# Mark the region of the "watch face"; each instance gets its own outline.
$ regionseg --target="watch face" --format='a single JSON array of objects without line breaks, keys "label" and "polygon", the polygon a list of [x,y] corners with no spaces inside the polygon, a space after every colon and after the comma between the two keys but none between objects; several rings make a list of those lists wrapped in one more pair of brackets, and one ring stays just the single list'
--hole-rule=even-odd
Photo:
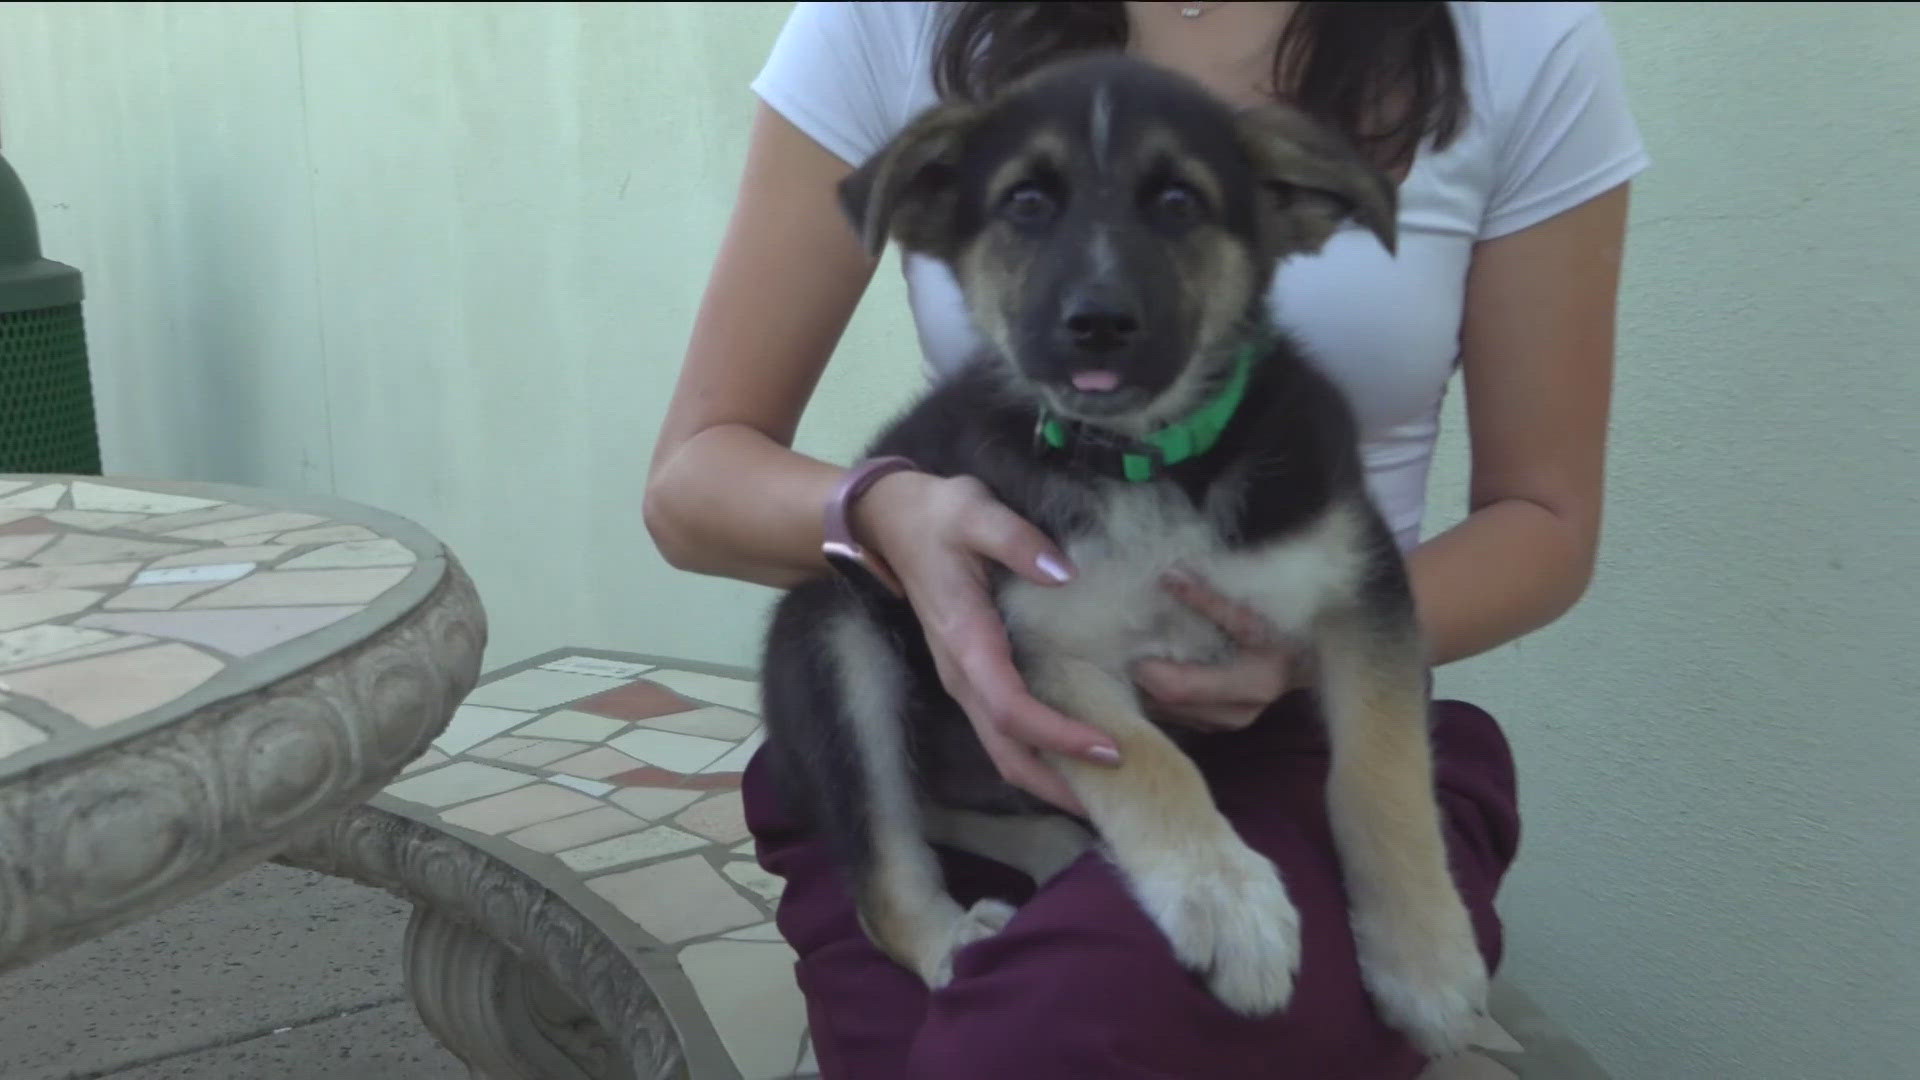
[{"label": "watch face", "polygon": [[827,541],[823,546],[823,554],[830,564],[843,572],[853,567],[865,567],[861,551],[853,545],[837,541]]},{"label": "watch face", "polygon": [[856,580],[874,582],[877,578],[861,550],[856,546],[830,542],[823,547],[826,559],[831,567],[844,577]]},{"label": "watch face", "polygon": [[894,591],[867,560],[861,550],[855,546],[829,542],[822,549],[827,562],[844,579],[851,583],[859,583],[878,588],[890,593]]}]

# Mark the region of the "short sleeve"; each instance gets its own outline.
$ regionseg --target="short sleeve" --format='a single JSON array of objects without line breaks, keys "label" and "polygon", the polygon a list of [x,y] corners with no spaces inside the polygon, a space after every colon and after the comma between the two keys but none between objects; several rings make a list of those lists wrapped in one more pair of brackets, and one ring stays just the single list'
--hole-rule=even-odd
[{"label": "short sleeve", "polygon": [[922,40],[928,5],[913,3],[805,2],[796,4],[751,88],[762,101],[839,158],[856,167],[867,160],[903,126],[912,88],[928,77],[918,70],[924,55]]},{"label": "short sleeve", "polygon": [[[1503,125],[1498,137],[1493,190],[1481,223],[1480,240],[1516,232],[1578,205],[1634,177],[1650,163],[1629,105],[1614,43],[1598,5],[1578,4],[1581,15],[1540,55],[1540,61],[1529,70],[1510,72],[1509,100],[1494,103]],[[1492,31],[1502,17],[1498,3],[1483,17]],[[1508,44],[1495,41],[1487,45],[1492,50]]]}]

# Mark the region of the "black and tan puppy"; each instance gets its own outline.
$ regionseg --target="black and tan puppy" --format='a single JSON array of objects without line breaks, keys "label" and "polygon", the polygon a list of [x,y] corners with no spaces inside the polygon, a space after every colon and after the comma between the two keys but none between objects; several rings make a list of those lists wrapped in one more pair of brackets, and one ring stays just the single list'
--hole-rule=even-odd
[{"label": "black and tan puppy", "polygon": [[[1173,735],[1151,721],[1127,674],[1136,659],[1218,660],[1231,645],[1218,629],[1164,594],[1161,576],[1178,567],[1200,576],[1312,651],[1334,759],[1327,792],[1366,980],[1385,1016],[1434,1053],[1459,1047],[1484,997],[1487,975],[1443,852],[1427,742],[1425,660],[1402,560],[1365,490],[1350,407],[1269,322],[1263,305],[1277,260],[1317,249],[1348,220],[1394,244],[1394,185],[1321,126],[1280,107],[1237,114],[1188,80],[1132,60],[1099,57],[1052,67],[986,104],[946,103],[925,113],[843,184],[843,203],[876,252],[891,238],[952,266],[987,348],[967,369],[937,386],[877,439],[871,453],[908,456],[930,474],[971,477],[1057,540],[1079,570],[1073,583],[1049,590],[1001,573],[992,583],[1024,676],[1041,701],[1112,733],[1125,759],[1117,768],[1054,760],[1089,812],[1099,842],[1181,959],[1229,1006],[1252,1015],[1287,1004],[1299,955],[1297,916],[1274,865],[1239,839]],[[912,608],[877,583],[833,577],[794,588],[775,609],[762,672],[771,751],[786,791],[825,830],[842,839],[865,927],[880,947],[935,985],[947,978],[953,950],[1002,926],[1012,909],[991,900],[964,912],[944,889],[930,841],[972,848],[1045,877],[1086,846],[1083,829],[1001,781],[959,708],[943,690]]]}]

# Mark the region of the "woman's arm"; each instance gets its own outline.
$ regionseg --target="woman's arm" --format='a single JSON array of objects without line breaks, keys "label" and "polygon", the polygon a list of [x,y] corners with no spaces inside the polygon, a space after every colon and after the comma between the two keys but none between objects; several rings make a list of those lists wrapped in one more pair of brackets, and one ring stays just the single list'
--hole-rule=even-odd
[{"label": "woman's arm", "polygon": [[1624,185],[1539,224],[1478,245],[1470,268],[1462,330],[1463,374],[1471,451],[1470,512],[1459,524],[1419,546],[1409,558],[1415,596],[1436,665],[1452,662],[1493,649],[1558,619],[1583,595],[1592,575],[1602,519],[1606,433],[1611,396],[1617,295],[1626,224],[1628,188]]},{"label": "woman's arm", "polygon": [[[774,111],[762,105],[756,118],[740,193],[656,447],[645,495],[644,522],[664,557],[677,568],[785,588],[825,571],[822,511],[844,470],[789,449],[801,415],[877,263],[860,245],[837,203],[836,184],[852,170]],[[1118,753],[1105,733],[1061,715],[1030,696],[1013,664],[1009,641],[985,590],[984,559],[992,559],[1040,585],[1061,583],[1045,568],[1066,563],[1046,536],[1002,506],[976,481],[903,472],[880,479],[849,514],[856,534],[891,564],[919,616],[944,684],[962,706],[1004,778],[1067,809],[1079,809],[1065,782],[1036,755],[1035,747],[1111,765]]]},{"label": "woman's arm", "polygon": [[877,264],[846,225],[835,199],[836,184],[852,170],[764,104],[756,114],[739,196],[703,300],[672,401],[654,449],[645,496],[643,520],[665,559],[678,568],[785,588],[823,570],[821,511],[842,470],[789,449],[802,413]]}]

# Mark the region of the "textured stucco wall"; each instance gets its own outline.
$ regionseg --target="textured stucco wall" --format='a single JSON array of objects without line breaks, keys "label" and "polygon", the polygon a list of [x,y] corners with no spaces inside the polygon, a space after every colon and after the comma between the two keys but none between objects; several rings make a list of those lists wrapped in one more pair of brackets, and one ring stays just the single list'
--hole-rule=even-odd
[{"label": "textured stucco wall", "polygon": [[[1522,761],[1529,835],[1508,896],[1513,971],[1626,1080],[1904,1076],[1920,1052],[1920,942],[1913,913],[1920,886],[1920,679],[1913,666],[1920,571],[1920,64],[1920,8],[1898,4],[1645,4],[1608,7],[1656,166],[1638,187],[1623,310],[1612,500],[1604,562],[1589,601],[1556,628],[1443,675],[1443,690],[1481,700],[1506,721]],[[449,540],[475,571],[494,619],[497,661],[568,642],[731,661],[750,660],[766,594],[668,571],[639,528],[638,485],[742,155],[750,78],[787,5],[11,4],[0,6],[0,138],[35,196],[50,253],[85,269],[106,449],[114,469],[331,490],[413,516]],[[805,448],[842,457],[916,384],[915,342],[890,269],[864,307],[802,433]],[[1456,401],[1433,497],[1441,521],[1464,499]]]}]

